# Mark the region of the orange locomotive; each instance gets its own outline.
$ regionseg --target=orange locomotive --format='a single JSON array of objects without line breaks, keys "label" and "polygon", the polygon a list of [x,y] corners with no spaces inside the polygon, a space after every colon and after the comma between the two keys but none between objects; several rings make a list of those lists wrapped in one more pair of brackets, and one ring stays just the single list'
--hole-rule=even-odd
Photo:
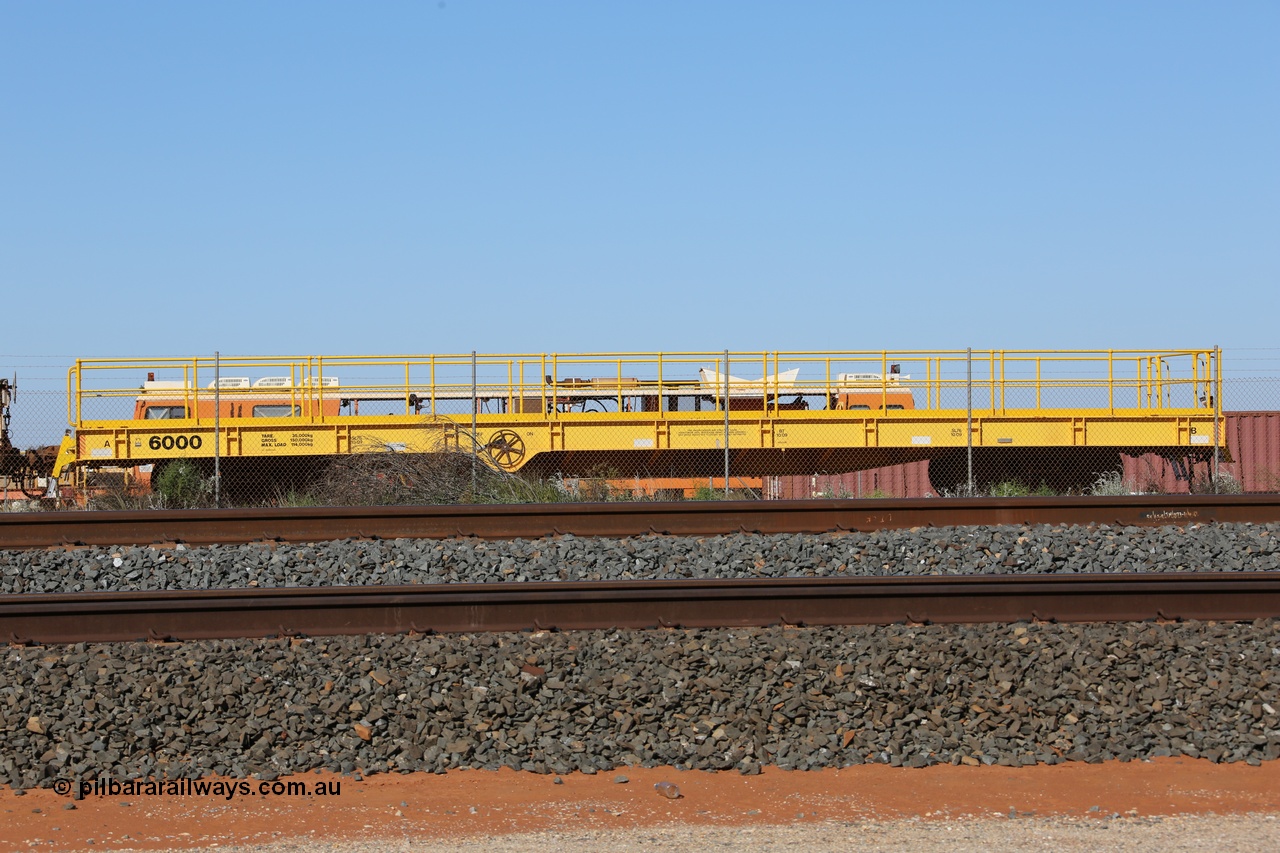
[{"label": "orange locomotive", "polygon": [[306,385],[300,388],[294,387],[290,378],[283,376],[265,377],[252,382],[248,377],[227,377],[219,379],[216,384],[217,395],[203,393],[197,396],[182,382],[156,381],[150,373],[134,408],[134,420],[198,418],[212,420],[215,416],[227,418],[284,418],[316,415],[337,416],[344,402],[330,391],[338,386],[337,378],[326,378],[322,384],[326,394],[316,394]]}]

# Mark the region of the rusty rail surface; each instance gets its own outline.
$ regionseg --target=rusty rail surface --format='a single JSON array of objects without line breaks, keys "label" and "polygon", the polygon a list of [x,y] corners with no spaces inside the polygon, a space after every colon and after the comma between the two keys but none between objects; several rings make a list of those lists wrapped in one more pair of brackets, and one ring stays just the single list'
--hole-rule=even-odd
[{"label": "rusty rail surface", "polygon": [[1280,617],[1280,573],[1171,573],[1161,574],[778,579],[451,584],[373,587],[281,588],[175,592],[104,592],[0,596],[0,639],[21,643],[62,643],[384,633],[732,627],[782,625],[808,626],[914,623],[1002,623],[1034,620],[1072,622],[1164,620],[1245,620]]},{"label": "rusty rail surface", "polygon": [[746,531],[766,534],[856,531],[933,526],[1032,524],[1080,524],[1145,525],[1280,521],[1280,495],[1214,496],[1157,496],[936,499],[891,499],[506,505],[333,508],[273,508],[166,511],[0,513],[0,549],[35,548],[63,545],[135,545],[178,541],[194,545],[243,543],[257,541],[310,542],[355,538],[446,538],[460,536],[492,539],[535,538],[566,533],[580,536],[679,535],[714,535]]}]

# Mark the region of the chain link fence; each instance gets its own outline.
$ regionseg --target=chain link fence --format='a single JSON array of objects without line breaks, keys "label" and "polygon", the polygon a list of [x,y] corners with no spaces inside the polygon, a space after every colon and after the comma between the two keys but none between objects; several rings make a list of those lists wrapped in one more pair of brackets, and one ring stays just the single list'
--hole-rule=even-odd
[{"label": "chain link fence", "polygon": [[779,499],[1280,492],[1280,350],[1168,351],[728,352],[328,357],[206,357],[187,359],[15,359],[0,391],[5,431],[0,447],[0,496],[6,509],[65,506],[119,509],[194,506],[343,505],[631,500]]}]

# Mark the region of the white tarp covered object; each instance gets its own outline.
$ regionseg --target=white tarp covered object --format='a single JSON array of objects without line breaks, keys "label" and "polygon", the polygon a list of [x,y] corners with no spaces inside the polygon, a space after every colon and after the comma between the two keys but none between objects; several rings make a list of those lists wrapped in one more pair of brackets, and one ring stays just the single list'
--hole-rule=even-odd
[{"label": "white tarp covered object", "polygon": [[[728,374],[729,395],[759,395],[763,393],[783,392],[792,389],[799,373],[799,367],[791,370],[780,372],[774,375],[755,380],[747,380]],[[726,381],[726,376],[713,369],[701,368],[699,372],[701,386],[709,390],[723,393]]]}]

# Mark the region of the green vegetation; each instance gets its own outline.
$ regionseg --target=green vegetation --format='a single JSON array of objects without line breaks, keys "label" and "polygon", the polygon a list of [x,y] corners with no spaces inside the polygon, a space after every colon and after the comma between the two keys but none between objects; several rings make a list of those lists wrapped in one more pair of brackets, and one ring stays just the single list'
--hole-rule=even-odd
[{"label": "green vegetation", "polygon": [[92,471],[85,482],[85,490],[88,497],[86,508],[93,510],[122,511],[193,508],[212,505],[212,481],[205,478],[197,464],[185,460],[181,460],[154,468],[150,489],[124,471]]},{"label": "green vegetation", "polygon": [[160,470],[152,485],[153,492],[159,496],[162,502],[162,507],[171,509],[190,508],[207,505],[212,497],[212,479],[206,479],[198,465],[188,460],[177,460],[166,465]]},{"label": "green vegetation", "polygon": [[301,492],[296,489],[290,489],[282,494],[278,492],[274,505],[281,507],[295,508],[316,507],[323,505],[316,496],[309,492]]},{"label": "green vegetation", "polygon": [[1009,480],[994,484],[990,487],[989,494],[992,497],[1023,497],[1028,496],[1032,493],[1029,488],[1019,480]]},{"label": "green vegetation", "polygon": [[748,500],[758,498],[751,489],[730,489],[727,497],[722,487],[698,486],[694,490],[691,500],[699,501]]}]

